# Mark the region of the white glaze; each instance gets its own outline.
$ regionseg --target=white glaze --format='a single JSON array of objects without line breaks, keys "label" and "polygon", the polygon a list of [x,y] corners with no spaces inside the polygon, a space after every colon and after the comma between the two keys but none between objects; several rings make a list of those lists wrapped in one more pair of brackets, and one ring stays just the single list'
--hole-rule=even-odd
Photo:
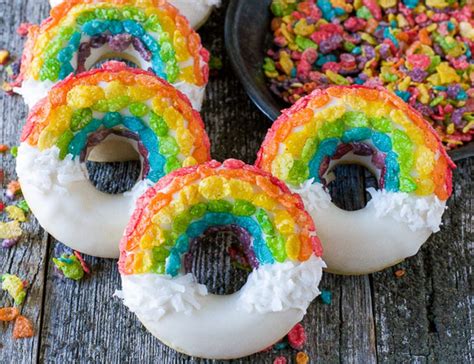
[{"label": "white glaze", "polygon": [[332,203],[329,193],[318,183],[312,184],[312,180],[308,180],[300,188],[292,190],[300,194],[307,210],[312,216],[316,226],[318,235],[323,245],[323,258],[328,266],[328,271],[341,274],[364,274],[374,272],[395,264],[417,253],[419,249],[432,233],[439,230],[439,226],[446,204],[435,196],[421,197],[405,193],[369,190],[373,198],[363,209],[355,211],[344,211]]},{"label": "white glaze", "polygon": [[22,143],[18,150],[17,164],[16,168],[23,194],[31,210],[43,228],[58,240],[75,250],[90,255],[107,258],[119,258],[119,241],[135,206],[135,201],[150,185],[150,181],[139,181],[130,192],[116,195],[107,194],[99,191],[88,180],[86,166],[68,156],[62,161],[58,158],[59,150],[55,147],[41,152],[36,148],[31,146],[26,143]]},{"label": "white glaze", "polygon": [[241,290],[231,295],[223,296],[209,294],[204,286],[199,284],[191,274],[173,278],[153,274],[137,275],[122,275],[122,291],[117,293],[132,312],[135,312],[140,320],[151,333],[169,346],[181,352],[194,356],[215,359],[227,359],[243,357],[265,349],[286,335],[291,328],[302,319],[310,302],[319,294],[318,285],[325,265],[321,258],[312,257],[304,263],[295,262],[277,263],[260,267],[249,275],[247,282]]},{"label": "white glaze", "polygon": [[[181,14],[185,16],[188,20],[193,28],[197,29],[205,23],[212,11],[213,7],[220,6],[221,0],[169,0],[169,2],[180,10]],[[57,6],[65,0],[50,0],[51,7]]]}]

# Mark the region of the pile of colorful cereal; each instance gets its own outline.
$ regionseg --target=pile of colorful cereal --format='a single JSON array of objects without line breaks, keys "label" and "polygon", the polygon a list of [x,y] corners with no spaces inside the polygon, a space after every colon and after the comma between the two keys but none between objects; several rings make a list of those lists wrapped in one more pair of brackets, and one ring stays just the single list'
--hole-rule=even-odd
[{"label": "pile of colorful cereal", "polygon": [[467,1],[421,0],[356,0],[352,1],[334,0],[273,0],[271,7],[274,17],[270,26],[274,35],[273,46],[267,52],[263,68],[271,90],[288,103],[293,103],[316,88],[330,84],[347,85],[384,86],[420,111],[438,132],[447,148],[451,149],[472,141],[474,133],[474,61],[472,55],[474,48],[474,33],[473,4]]}]

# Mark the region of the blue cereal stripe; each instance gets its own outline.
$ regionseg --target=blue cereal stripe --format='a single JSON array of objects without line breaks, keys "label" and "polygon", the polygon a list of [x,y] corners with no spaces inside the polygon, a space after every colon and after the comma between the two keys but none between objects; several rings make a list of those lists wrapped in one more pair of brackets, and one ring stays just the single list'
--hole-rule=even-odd
[{"label": "blue cereal stripe", "polygon": [[[82,27],[83,32],[90,36],[96,36],[108,31],[115,35],[123,33],[127,33],[134,37],[138,38],[152,54],[152,68],[155,74],[164,79],[167,80],[167,76],[165,64],[160,54],[161,48],[160,44],[155,39],[152,35],[148,34],[142,26],[137,21],[131,20],[118,21],[100,20],[96,20],[87,21]],[[165,53],[171,58],[165,61],[172,61],[176,62],[174,49],[173,49]],[[168,42],[164,42],[168,46],[172,45]]]},{"label": "blue cereal stripe", "polygon": [[393,150],[393,145],[390,136],[384,133],[364,127],[357,127],[345,131],[341,139],[337,138],[328,138],[320,142],[319,146],[309,164],[309,178],[314,178],[314,183],[321,182],[319,174],[320,166],[326,156],[332,158],[340,143],[348,144],[354,142],[361,142],[367,140],[371,140],[375,148],[381,152],[386,154],[385,165],[386,163],[386,171],[384,175],[385,184],[384,188],[389,191],[394,192],[399,192],[400,166],[398,160],[398,156]]},{"label": "blue cereal stripe", "polygon": [[[185,233],[179,236],[175,245],[170,252],[183,255],[189,251],[189,241],[200,237],[211,227],[216,226],[237,225],[246,230],[253,238],[253,249],[256,257],[260,264],[273,264],[275,261],[265,241],[263,233],[257,221],[250,217],[237,216],[229,213],[224,213],[208,212],[199,219],[189,224]],[[167,274],[174,276],[179,272],[181,265],[181,258],[178,263],[175,255],[171,256],[167,259],[166,270]]]},{"label": "blue cereal stripe", "polygon": [[75,157],[80,156],[82,152],[86,147],[88,136],[102,128],[110,129],[122,126],[137,135],[143,145],[148,152],[147,158],[150,168],[146,178],[156,183],[165,173],[164,169],[166,162],[166,158],[159,152],[160,142],[158,137],[144,121],[137,117],[127,116],[123,117],[119,112],[107,112],[102,120],[96,119],[91,120],[84,128],[75,134],[68,147],[68,153]]}]

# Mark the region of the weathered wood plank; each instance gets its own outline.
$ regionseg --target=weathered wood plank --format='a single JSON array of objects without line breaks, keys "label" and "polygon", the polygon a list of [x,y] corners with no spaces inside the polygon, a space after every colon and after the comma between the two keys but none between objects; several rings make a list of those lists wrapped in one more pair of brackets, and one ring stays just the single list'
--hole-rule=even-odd
[{"label": "weathered wood plank", "polygon": [[[20,241],[16,246],[10,249],[0,249],[0,273],[7,273],[16,274],[30,283],[26,299],[21,308],[21,313],[26,316],[34,322],[37,335],[32,339],[14,340],[12,336],[13,324],[0,324],[0,363],[27,363],[36,362],[40,344],[41,322],[45,272],[45,263],[47,259],[47,247],[48,237],[33,218],[31,222],[21,224],[25,232]],[[8,49],[14,53],[19,54],[22,42],[16,34],[16,30],[20,23],[27,21],[39,21],[44,15],[47,8],[45,2],[29,1],[0,1],[0,26],[2,30],[0,34],[0,49]],[[18,137],[27,112],[26,108],[21,101],[20,97],[9,97],[0,91],[0,142],[12,145],[17,144]],[[5,174],[5,178],[1,182],[4,189],[9,181],[16,179],[14,158],[7,154],[1,156],[1,167]],[[12,305],[11,300],[5,292],[0,292],[0,306]]]},{"label": "weathered wood plank", "polygon": [[[325,274],[320,288],[332,291],[333,299],[332,305],[323,305],[318,299],[311,305],[303,322],[308,332],[307,350],[314,362],[334,363],[411,362],[454,362],[465,363],[472,361],[471,332],[471,314],[469,277],[472,261],[467,245],[472,243],[473,186],[471,180],[474,169],[473,161],[462,161],[455,177],[457,185],[442,231],[428,242],[419,254],[398,266],[372,276],[344,277]],[[117,363],[211,363],[179,354],[163,345],[146,331],[133,315],[112,294],[121,285],[115,261],[85,257],[94,272],[92,276],[78,283],[56,277],[49,257],[59,255],[64,247],[53,242],[47,249],[48,237],[34,221],[28,227],[27,237],[11,251],[0,250],[0,271],[22,272],[32,284],[24,311],[37,325],[38,335],[32,340],[13,342],[8,338],[12,330],[0,324],[0,363],[34,362]],[[251,103],[232,71],[224,50],[223,37],[224,6],[215,13],[210,21],[201,31],[204,42],[213,55],[223,58],[224,68],[212,76],[202,114],[212,141],[212,155],[219,160],[232,157],[251,163],[270,124]],[[240,287],[246,276],[245,272],[232,269],[225,247],[236,240],[230,234],[218,233],[207,238],[195,252],[192,271],[214,292],[229,293]],[[19,52],[20,42],[14,30],[21,22],[41,20],[47,12],[47,1],[17,0],[13,3],[0,0],[0,23],[5,31],[0,36],[0,47]],[[342,169],[332,189],[338,204],[348,209],[359,208],[366,197],[362,169],[351,167]],[[15,143],[27,111],[18,97],[12,98],[1,95],[1,141]],[[91,166],[92,178],[100,182],[100,188],[114,192],[131,184],[121,177],[133,175],[134,165],[117,164],[106,167]],[[242,363],[270,363],[278,355],[289,357],[295,352],[284,350],[280,352],[263,353],[233,362]],[[11,157],[1,157],[3,168],[9,173],[14,172]],[[407,268],[407,276],[396,280],[392,273],[401,267]]]},{"label": "weathered wood plank", "polygon": [[[449,202],[449,208],[444,216],[444,224],[440,232],[432,236],[417,255],[397,266],[376,274],[373,279],[378,353],[378,357],[381,362],[408,362],[427,363],[434,362],[467,363],[472,362],[472,301],[472,287],[470,283],[472,271],[472,250],[473,234],[472,216],[474,199],[472,182],[473,168],[473,159],[458,162],[458,168],[454,175],[454,192]],[[393,274],[396,269],[406,269],[406,276],[397,280]]]}]

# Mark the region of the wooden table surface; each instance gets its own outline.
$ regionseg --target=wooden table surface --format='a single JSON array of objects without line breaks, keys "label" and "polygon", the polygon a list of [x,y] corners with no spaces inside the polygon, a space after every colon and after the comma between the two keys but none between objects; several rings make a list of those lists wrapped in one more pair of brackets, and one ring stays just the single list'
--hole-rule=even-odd
[{"label": "wooden table surface", "polygon": [[[310,355],[312,363],[468,363],[473,361],[472,292],[472,256],[474,199],[472,178],[474,174],[473,159],[458,161],[458,168],[454,174],[454,192],[444,217],[442,231],[430,238],[417,255],[396,266],[368,276],[346,277],[325,274],[319,287],[332,292],[332,303],[326,306],[318,299],[312,303],[303,322],[309,337],[304,350]],[[66,362],[85,363],[190,363],[204,362],[178,353],[162,344],[150,334],[113,294],[120,286],[116,261],[85,257],[94,274],[78,283],[55,276],[51,258],[60,254],[65,248],[41,229],[33,217],[24,226],[26,231],[19,244],[13,248],[0,250],[0,273],[17,274],[31,283],[22,313],[33,320],[37,333],[33,339],[12,340],[12,325],[0,324],[0,363]],[[223,69],[211,76],[202,115],[212,142],[212,156],[218,160],[234,157],[252,164],[269,123],[250,101],[234,75],[224,49],[223,30],[226,5],[222,6],[200,31],[205,45],[214,55],[223,59]],[[215,293],[230,293],[242,285],[246,277],[244,272],[232,268],[225,246],[236,239],[222,232],[206,239],[195,254],[193,272]],[[23,41],[15,32],[22,22],[39,22],[47,16],[49,9],[47,0],[0,0],[0,46],[19,56]],[[334,199],[342,206],[352,209],[363,206],[366,199],[365,188],[373,182],[362,168],[353,166],[337,170],[338,178],[331,188]],[[16,145],[28,111],[19,96],[10,97],[2,93],[0,97],[1,131],[0,143]],[[137,169],[136,163],[99,166],[90,164],[91,178],[101,188],[112,192],[130,185],[131,177]],[[237,361],[244,363],[271,363],[276,356],[294,357],[295,351],[284,351],[263,353]],[[1,157],[5,173],[4,188],[9,180],[15,179],[14,160],[9,154]],[[5,292],[0,297],[0,306],[11,304]],[[395,279],[394,272],[399,269],[407,270],[404,277]]]}]

